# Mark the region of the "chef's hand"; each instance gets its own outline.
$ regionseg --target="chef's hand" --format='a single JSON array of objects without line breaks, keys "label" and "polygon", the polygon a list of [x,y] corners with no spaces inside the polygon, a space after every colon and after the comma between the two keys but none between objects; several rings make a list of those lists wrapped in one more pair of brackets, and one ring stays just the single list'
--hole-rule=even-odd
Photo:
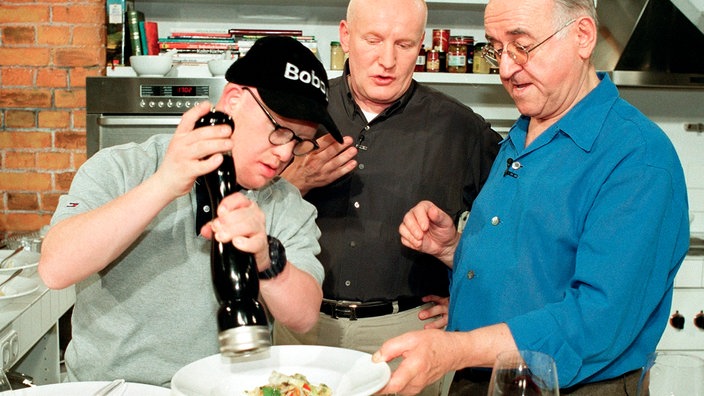
[{"label": "chef's hand", "polygon": [[222,152],[231,151],[233,145],[231,139],[232,129],[227,125],[210,126],[194,129],[194,125],[198,119],[210,111],[211,103],[203,102],[184,113],[168,147],[162,164],[155,174],[162,185],[162,192],[173,194],[172,200],[191,191],[197,177],[208,173],[217,168],[223,159]]},{"label": "chef's hand", "polygon": [[449,267],[452,268],[452,262],[454,254],[460,235],[457,231],[452,218],[430,201],[421,201],[405,215],[402,223],[399,227],[399,231],[402,244],[412,249],[435,256]]},{"label": "chef's hand", "polygon": [[330,134],[326,134],[316,140],[320,148],[304,156],[295,158],[291,164],[281,173],[283,177],[298,188],[303,196],[313,188],[327,185],[355,169],[357,162],[354,158],[358,151],[353,145],[353,139],[348,136],[343,136],[343,143],[338,143]]},{"label": "chef's hand", "polygon": [[254,254],[259,272],[270,267],[270,261],[268,239],[266,231],[266,218],[264,213],[255,202],[250,200],[240,192],[236,192],[224,197],[217,209],[217,217],[201,228],[201,235],[209,239],[213,238],[222,243],[231,243],[241,251]]},{"label": "chef's hand", "polygon": [[424,329],[444,329],[448,323],[449,297],[442,297],[434,295],[429,295],[422,298],[423,303],[431,302],[435,303],[432,307],[420,311],[418,315],[419,319],[423,320],[434,318],[436,319],[424,325]]},{"label": "chef's hand", "polygon": [[438,380],[446,373],[453,369],[450,360],[457,346],[453,338],[454,334],[436,329],[423,330],[406,333],[386,341],[372,356],[373,362],[388,362],[398,357],[403,357],[403,360],[397,369],[393,372],[389,381],[377,394],[390,394],[413,395],[417,394],[430,384]]}]

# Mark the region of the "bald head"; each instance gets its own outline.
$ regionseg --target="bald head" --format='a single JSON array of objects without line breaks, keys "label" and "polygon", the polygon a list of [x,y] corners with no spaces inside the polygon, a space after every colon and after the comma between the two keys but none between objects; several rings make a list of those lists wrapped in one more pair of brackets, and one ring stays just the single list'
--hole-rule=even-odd
[{"label": "bald head", "polygon": [[425,0],[350,0],[347,10],[346,19],[349,23],[353,23],[360,11],[371,8],[372,9],[380,3],[396,4],[398,10],[403,10],[406,12],[416,13],[421,16],[422,22],[422,31],[424,31],[427,23],[427,6]]}]

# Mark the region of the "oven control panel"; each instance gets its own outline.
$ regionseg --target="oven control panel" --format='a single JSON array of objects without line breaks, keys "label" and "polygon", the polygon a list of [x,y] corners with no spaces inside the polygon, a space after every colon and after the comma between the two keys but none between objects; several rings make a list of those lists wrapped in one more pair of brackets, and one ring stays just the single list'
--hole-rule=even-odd
[{"label": "oven control panel", "polygon": [[208,101],[214,105],[218,100],[227,82],[224,78],[170,78],[148,77],[88,77],[87,82],[87,113],[92,114],[109,114],[132,115],[161,114],[181,114],[201,102]]},{"label": "oven control panel", "polygon": [[189,85],[181,84],[177,85],[147,84],[142,84],[140,87],[140,99],[138,103],[140,109],[147,111],[153,110],[162,111],[175,110],[184,111],[193,107],[202,101],[209,100],[210,94],[210,85]]}]

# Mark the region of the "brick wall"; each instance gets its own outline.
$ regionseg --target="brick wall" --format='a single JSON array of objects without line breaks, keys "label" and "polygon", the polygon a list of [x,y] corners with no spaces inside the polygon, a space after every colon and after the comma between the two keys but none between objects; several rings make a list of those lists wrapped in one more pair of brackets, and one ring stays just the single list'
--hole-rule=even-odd
[{"label": "brick wall", "polygon": [[76,169],[85,161],[85,77],[104,74],[105,46],[105,0],[3,0],[0,10],[0,239],[12,234],[36,230],[49,223],[59,196],[67,191]]}]

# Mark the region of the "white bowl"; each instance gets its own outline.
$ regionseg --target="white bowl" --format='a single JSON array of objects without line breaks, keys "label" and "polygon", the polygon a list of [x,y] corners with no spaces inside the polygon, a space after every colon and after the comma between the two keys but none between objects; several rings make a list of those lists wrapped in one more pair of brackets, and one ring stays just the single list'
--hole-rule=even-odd
[{"label": "white bowl", "polygon": [[[36,280],[22,276],[18,276],[0,288],[0,306],[3,306],[15,299],[31,293],[38,289],[38,284]],[[10,275],[0,275],[0,281],[7,279]]]},{"label": "white bowl", "polygon": [[[37,272],[36,270],[40,256],[40,253],[24,250],[14,256],[4,263],[2,268],[0,268],[0,275],[9,275],[17,269],[24,269],[23,275],[30,276]],[[11,249],[2,249],[0,252],[0,260],[10,255],[15,250]]]},{"label": "white bowl", "polygon": [[213,76],[224,76],[226,72],[229,68],[235,61],[235,59],[216,59],[208,61],[208,68],[210,72]]},{"label": "white bowl", "polygon": [[139,55],[139,56],[130,56],[130,65],[137,74],[138,76],[147,77],[161,77],[167,74],[170,70],[173,63],[173,59],[171,55]]}]

